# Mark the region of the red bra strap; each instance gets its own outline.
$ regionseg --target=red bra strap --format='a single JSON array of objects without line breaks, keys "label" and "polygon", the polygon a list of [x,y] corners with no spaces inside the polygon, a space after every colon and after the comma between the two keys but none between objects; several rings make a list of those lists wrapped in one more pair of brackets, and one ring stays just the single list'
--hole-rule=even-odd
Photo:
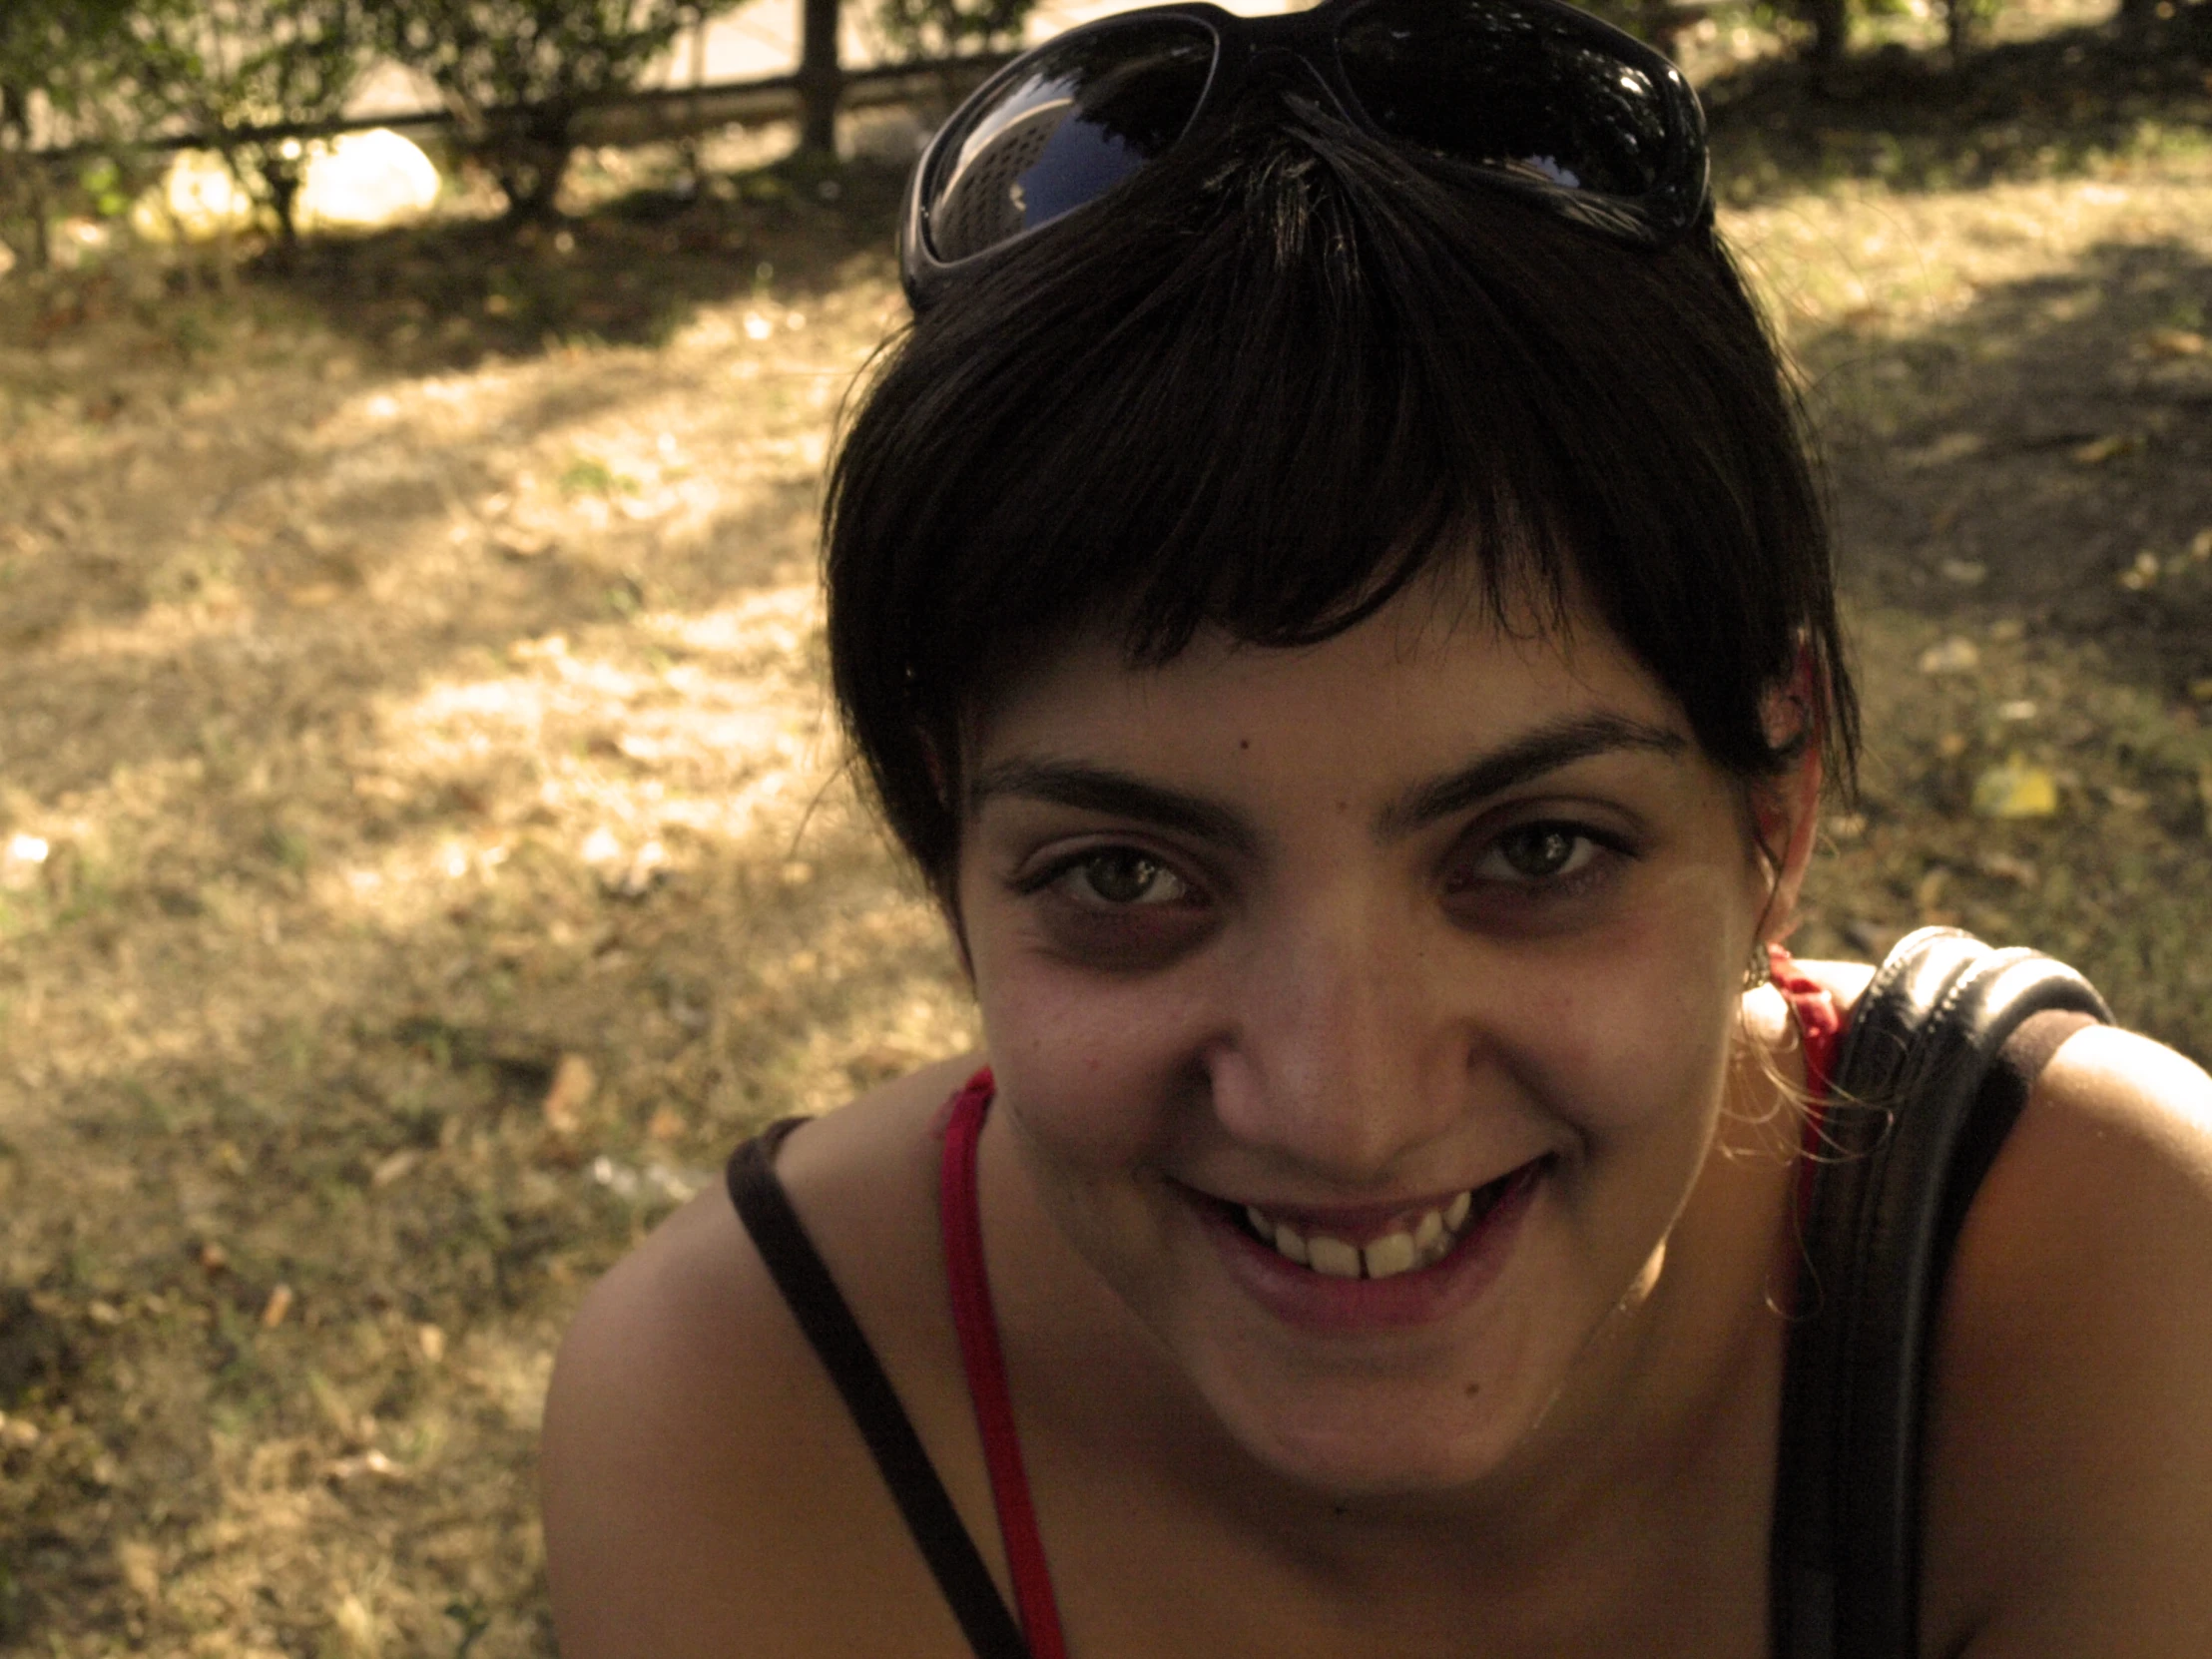
[{"label": "red bra strap", "polygon": [[1783,945],[1768,944],[1771,981],[1789,1003],[1798,1026],[1806,1060],[1809,1089],[1817,1105],[1825,1103],[1844,1034],[1845,1016],[1831,989],[1801,971]]},{"label": "red bra strap", "polygon": [[1789,1004],[1797,1026],[1805,1058],[1809,1095],[1797,1171],[1796,1202],[1798,1216],[1809,1214],[1814,1180],[1818,1171],[1831,1081],[1835,1074],[1846,1023],[1845,1012],[1827,986],[1802,972],[1782,945],[1768,945],[1771,981]]},{"label": "red bra strap", "polygon": [[1016,1431],[1002,1349],[991,1303],[983,1252],[977,1180],[978,1139],[995,1089],[992,1074],[986,1067],[976,1073],[953,1099],[945,1129],[941,1169],[940,1216],[949,1294],[967,1382],[976,1416],[1014,1592],[1015,1607],[1032,1659],[1066,1659],[1063,1635]]}]

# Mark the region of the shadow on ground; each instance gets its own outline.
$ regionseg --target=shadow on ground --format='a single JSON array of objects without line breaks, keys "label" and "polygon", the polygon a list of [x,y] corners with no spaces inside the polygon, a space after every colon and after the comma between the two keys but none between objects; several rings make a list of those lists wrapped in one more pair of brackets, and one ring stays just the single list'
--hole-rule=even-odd
[{"label": "shadow on ground", "polygon": [[1899,190],[1952,190],[2003,180],[2063,176],[2144,152],[2212,148],[2212,0],[2198,0],[2138,39],[2125,38],[2112,26],[2075,28],[1974,51],[1957,70],[1937,56],[1889,47],[1823,70],[1797,59],[1769,58],[1715,79],[1700,90],[1711,126],[1717,187],[1725,201],[1745,206],[1843,179],[1878,179]]},{"label": "shadow on ground", "polygon": [[555,227],[460,222],[348,241],[325,239],[306,244],[288,266],[271,256],[258,276],[312,308],[333,331],[369,345],[393,367],[412,372],[469,367],[493,353],[514,357],[574,342],[659,345],[700,305],[772,288],[785,298],[814,296],[845,279],[853,258],[882,259],[889,246],[901,177],[866,163],[827,168],[794,161],[715,181],[694,197],[643,191]]},{"label": "shadow on ground", "polygon": [[2105,648],[2115,672],[2161,698],[2186,703],[2212,667],[2212,261],[2196,248],[2168,241],[2097,244],[2071,269],[1985,288],[1958,314],[1915,336],[1876,339],[1845,325],[1805,342],[1826,424],[1850,582],[1863,602],[1907,608],[1943,625],[1984,624],[2005,617]]}]

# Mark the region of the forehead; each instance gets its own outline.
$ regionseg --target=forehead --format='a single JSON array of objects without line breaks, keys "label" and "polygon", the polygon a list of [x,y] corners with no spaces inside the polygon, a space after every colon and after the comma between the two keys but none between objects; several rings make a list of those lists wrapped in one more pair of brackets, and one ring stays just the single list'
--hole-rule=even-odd
[{"label": "forehead", "polygon": [[1076,756],[1153,770],[1208,769],[1232,755],[1245,762],[1336,767],[1347,778],[1427,770],[1571,721],[1614,720],[1677,734],[1689,753],[1688,725],[1665,690],[1586,612],[1501,619],[1475,608],[1442,606],[1410,593],[1351,630],[1317,645],[1263,648],[1205,631],[1180,655],[1161,665],[1132,665],[1119,638],[1104,630],[1077,634],[1012,678],[968,732],[968,776],[1010,758]]}]

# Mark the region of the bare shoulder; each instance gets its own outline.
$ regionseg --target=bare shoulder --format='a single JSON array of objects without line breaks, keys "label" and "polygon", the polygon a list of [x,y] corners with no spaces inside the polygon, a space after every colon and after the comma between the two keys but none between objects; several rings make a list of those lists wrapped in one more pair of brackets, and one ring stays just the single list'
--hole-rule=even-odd
[{"label": "bare shoulder", "polygon": [[[589,1293],[561,1347],[549,1395],[541,1463],[549,1576],[561,1649],[569,1659],[745,1653],[759,1655],[879,1652],[883,1616],[913,1630],[909,1652],[957,1651],[957,1635],[842,1404],[720,1188],[687,1203]],[[861,1267],[838,1187],[866,1190],[863,1211],[891,1236],[912,1228],[916,1199],[891,1172],[909,1164],[933,1102],[950,1086],[935,1067],[802,1129],[778,1165],[806,1225],[895,1376],[904,1339],[870,1315],[885,1299]]]},{"label": "bare shoulder", "polygon": [[2212,1653],[2212,1079],[2184,1057],[2140,1035],[2097,1026],[2073,1034],[2050,1061],[1968,1215],[1946,1293],[1929,1441],[1927,1621],[1948,1637],[1941,1649],[1984,1659],[2106,1652],[2153,1656]]}]

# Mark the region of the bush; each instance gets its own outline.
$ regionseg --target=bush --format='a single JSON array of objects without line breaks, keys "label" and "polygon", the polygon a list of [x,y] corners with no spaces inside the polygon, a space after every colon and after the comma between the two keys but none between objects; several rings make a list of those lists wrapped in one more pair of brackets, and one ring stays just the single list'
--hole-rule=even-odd
[{"label": "bush", "polygon": [[327,122],[338,118],[368,59],[368,0],[219,0],[212,4],[180,0],[141,0],[132,30],[143,60],[143,74],[159,114],[191,130],[223,157],[244,190],[275,217],[287,247],[296,239],[294,209],[305,163],[299,142],[249,136],[254,129]]},{"label": "bush", "polygon": [[137,134],[139,124],[127,106],[130,84],[122,54],[127,0],[0,0],[0,245],[33,270],[49,263],[48,227],[74,170],[60,169],[32,152],[47,146],[120,139]]},{"label": "bush", "polygon": [[670,48],[681,31],[702,18],[730,9],[736,0],[407,0],[380,10],[382,45],[393,57],[431,79],[454,117],[463,152],[489,169],[506,197],[510,220],[542,220],[556,217],[555,201],[574,146],[572,131],[577,113],[592,101],[633,88],[642,72]]},{"label": "bush", "polygon": [[1018,43],[1036,0],[875,0],[873,24],[895,56],[906,59],[927,59],[1002,48]]}]

